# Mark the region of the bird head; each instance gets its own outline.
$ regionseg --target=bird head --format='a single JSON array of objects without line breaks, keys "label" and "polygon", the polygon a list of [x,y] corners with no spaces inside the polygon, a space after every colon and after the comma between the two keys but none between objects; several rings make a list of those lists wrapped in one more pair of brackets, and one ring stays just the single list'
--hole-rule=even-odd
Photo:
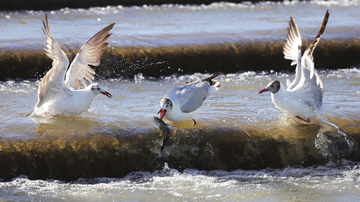
[{"label": "bird head", "polygon": [[260,93],[257,94],[260,94],[264,92],[269,91],[273,93],[275,93],[279,91],[280,87],[280,82],[276,80],[272,81],[265,87],[267,88],[265,88],[258,92]]},{"label": "bird head", "polygon": [[101,93],[106,96],[110,98],[113,96],[108,92],[106,91],[104,87],[100,84],[96,83],[92,83],[94,84],[91,84],[91,89],[92,91],[97,93]]},{"label": "bird head", "polygon": [[162,118],[164,117],[166,113],[171,112],[171,111],[173,107],[173,103],[170,98],[163,98],[160,102],[161,109],[159,110],[158,115],[160,112],[160,119],[164,119]]}]

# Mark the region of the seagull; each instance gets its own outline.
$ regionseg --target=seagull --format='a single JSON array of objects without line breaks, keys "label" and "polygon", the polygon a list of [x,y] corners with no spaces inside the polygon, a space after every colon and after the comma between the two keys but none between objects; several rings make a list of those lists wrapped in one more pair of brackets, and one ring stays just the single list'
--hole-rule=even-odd
[{"label": "seagull", "polygon": [[329,16],[329,11],[327,10],[319,32],[312,43],[306,49],[302,57],[301,56],[301,48],[302,42],[300,32],[295,20],[291,17],[290,18],[289,26],[283,48],[284,58],[292,60],[291,66],[297,64],[295,78],[291,83],[288,79],[287,84],[288,88],[286,90],[282,83],[276,80],[271,82],[257,94],[260,94],[270,90],[272,100],[275,106],[282,111],[286,112],[304,122],[309,123],[314,119],[316,119],[316,113],[321,113],[323,110],[322,104],[323,100],[323,84],[319,75],[314,66],[313,56],[313,52],[321,37],[325,29]]},{"label": "seagull", "polygon": [[[168,120],[172,122],[181,122],[185,120],[189,119],[195,116],[202,105],[204,100],[210,95],[222,87],[217,81],[212,81],[212,79],[222,74],[220,73],[211,76],[203,80],[195,80],[186,82],[185,85],[180,86],[172,89],[167,92],[164,97],[160,102],[161,109],[159,111],[161,121],[164,117]],[[193,119],[194,125],[196,125],[196,121]]]},{"label": "seagull", "polygon": [[[95,83],[87,85],[86,81],[93,82],[95,71],[87,65],[99,66],[100,62],[100,58],[108,45],[106,41],[111,35],[110,31],[113,27],[115,23],[113,23],[103,29],[93,36],[88,42],[83,45],[68,69],[69,61],[65,53],[59,45],[53,40],[48,20],[47,13],[43,21],[43,28],[44,38],[46,39],[45,50],[46,55],[53,60],[52,67],[42,79],[39,85],[37,94],[38,96],[38,101],[34,108],[32,115],[37,116],[49,117],[58,116],[75,116],[87,110],[95,97],[99,92],[110,98],[113,96],[108,92],[107,92],[101,84]],[[80,89],[80,81],[85,88]]]}]

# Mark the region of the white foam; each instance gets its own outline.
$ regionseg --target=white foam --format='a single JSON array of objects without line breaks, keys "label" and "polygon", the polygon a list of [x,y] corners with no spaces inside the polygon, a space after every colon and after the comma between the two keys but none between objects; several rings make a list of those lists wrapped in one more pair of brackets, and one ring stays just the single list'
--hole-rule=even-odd
[{"label": "white foam", "polygon": [[323,166],[314,166],[306,168],[297,166],[280,169],[248,170],[220,171],[203,171],[192,169],[187,169],[182,172],[174,169],[168,168],[161,171],[149,172],[140,171],[131,173],[123,178],[107,178],[81,179],[69,183],[55,180],[30,180],[25,176],[20,177],[8,182],[0,182],[0,189],[7,194],[2,196],[4,200],[28,200],[29,198],[33,200],[71,200],[84,201],[107,200],[161,200],[166,201],[174,199],[179,200],[191,200],[198,199],[217,200],[262,199],[273,200],[285,198],[291,196],[296,196],[299,200],[322,199],[332,198],[328,196],[335,196],[340,199],[354,198],[357,194],[353,192],[360,187],[360,164],[357,162],[343,161],[340,166],[331,162]]}]

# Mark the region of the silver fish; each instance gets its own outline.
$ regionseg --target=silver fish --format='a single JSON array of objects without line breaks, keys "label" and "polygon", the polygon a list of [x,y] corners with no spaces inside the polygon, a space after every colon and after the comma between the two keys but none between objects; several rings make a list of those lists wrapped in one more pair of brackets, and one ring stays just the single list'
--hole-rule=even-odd
[{"label": "silver fish", "polygon": [[163,150],[164,146],[168,140],[169,138],[170,131],[167,124],[163,121],[160,119],[156,117],[154,117],[154,122],[159,128],[162,132],[162,134],[164,138],[163,143],[161,147],[161,151]]}]

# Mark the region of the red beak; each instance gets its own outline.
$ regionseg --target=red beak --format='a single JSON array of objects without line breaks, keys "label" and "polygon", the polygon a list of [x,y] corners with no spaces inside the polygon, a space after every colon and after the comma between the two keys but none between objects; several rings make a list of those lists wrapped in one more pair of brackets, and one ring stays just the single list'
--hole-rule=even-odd
[{"label": "red beak", "polygon": [[163,118],[167,112],[166,108],[165,110],[162,109],[161,108],[157,114],[161,113],[160,114],[160,118],[162,121]]},{"label": "red beak", "polygon": [[269,90],[270,89],[262,89],[261,92],[260,90],[258,94],[260,94]]},{"label": "red beak", "polygon": [[113,96],[108,92],[107,91],[103,92],[99,91],[99,92],[108,97],[111,98]]}]

